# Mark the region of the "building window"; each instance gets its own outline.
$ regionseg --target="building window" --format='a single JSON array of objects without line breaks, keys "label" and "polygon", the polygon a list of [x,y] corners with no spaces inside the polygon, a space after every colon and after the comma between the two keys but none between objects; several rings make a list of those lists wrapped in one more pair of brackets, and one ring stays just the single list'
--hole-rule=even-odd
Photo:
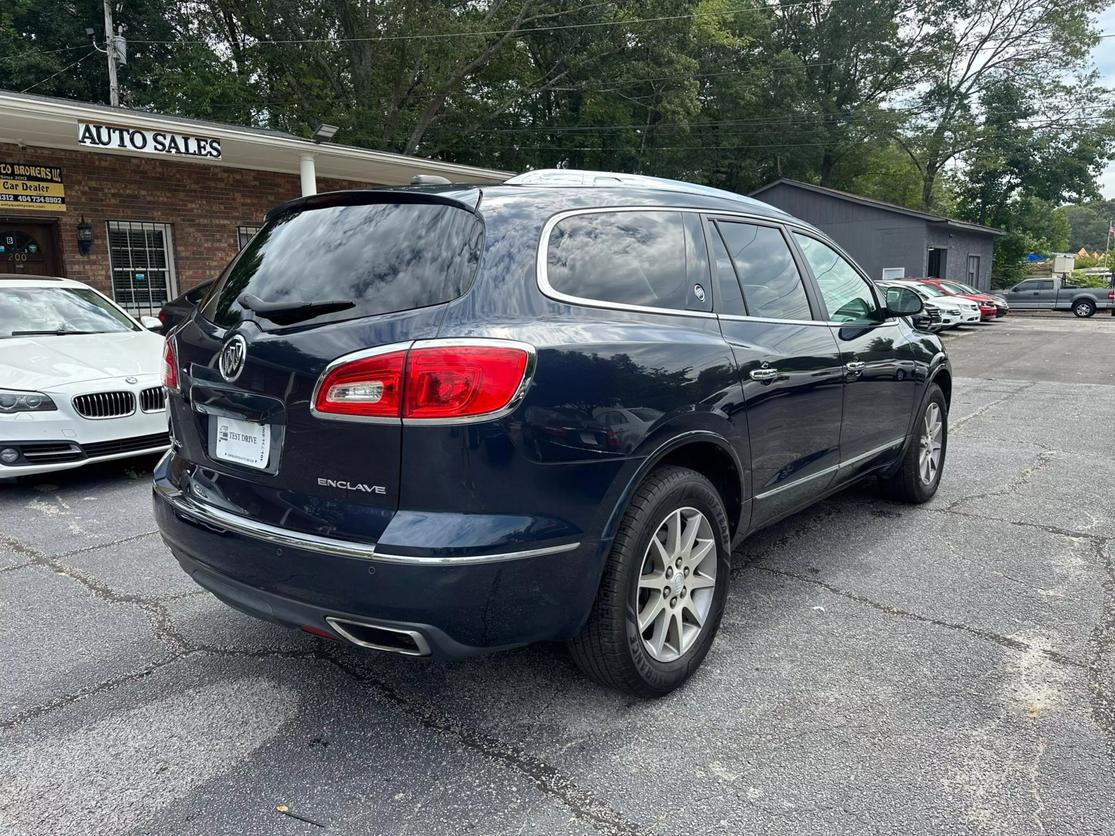
[{"label": "building window", "polygon": [[107,223],[113,299],[132,314],[155,315],[163,305],[177,294],[174,269],[171,226],[167,224],[140,222],[111,221]]},{"label": "building window", "polygon": [[969,255],[967,259],[967,283],[972,287],[977,287],[980,273],[980,257],[977,255]]},{"label": "building window", "polygon": [[241,225],[237,227],[238,245],[238,251],[243,249],[259,231],[262,227],[256,226]]}]

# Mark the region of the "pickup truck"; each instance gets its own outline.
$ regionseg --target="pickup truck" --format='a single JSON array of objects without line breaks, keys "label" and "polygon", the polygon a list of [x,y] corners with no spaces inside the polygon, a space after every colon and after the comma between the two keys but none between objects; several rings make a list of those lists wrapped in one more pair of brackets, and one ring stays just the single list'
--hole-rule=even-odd
[{"label": "pickup truck", "polygon": [[1087,288],[1074,285],[1058,277],[1046,277],[1028,278],[1006,291],[1005,296],[1007,301],[1012,309],[1031,310],[1070,310],[1078,317],[1089,317],[1095,314],[1097,310],[1106,310],[1115,308],[1115,290],[1099,288]]}]

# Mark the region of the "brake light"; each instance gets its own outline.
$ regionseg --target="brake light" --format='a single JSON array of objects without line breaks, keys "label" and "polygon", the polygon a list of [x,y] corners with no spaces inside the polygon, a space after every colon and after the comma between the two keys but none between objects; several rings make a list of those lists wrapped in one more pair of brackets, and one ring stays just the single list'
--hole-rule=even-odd
[{"label": "brake light", "polygon": [[1107,293],[1107,298],[1111,300],[1115,300],[1115,290],[1112,290]]},{"label": "brake light", "polygon": [[418,348],[410,350],[406,372],[404,418],[437,419],[471,417],[496,412],[506,406],[517,393],[527,367],[528,352],[520,347],[460,346]]},{"label": "brake light", "polygon": [[355,359],[342,363],[327,371],[315,394],[314,407],[317,412],[362,417],[399,418],[400,412],[403,376],[407,352],[402,350]]},{"label": "brake light", "polygon": [[462,342],[458,344],[424,345],[339,363],[327,372],[319,384],[314,399],[314,412],[326,415],[343,415],[373,418],[399,418],[436,421],[476,418],[496,413],[510,404],[519,392],[527,375],[532,353],[527,345]]},{"label": "brake light", "polygon": [[177,360],[173,340],[167,338],[164,342],[163,355],[163,368],[162,373],[163,385],[169,390],[177,390],[178,386],[177,371]]}]

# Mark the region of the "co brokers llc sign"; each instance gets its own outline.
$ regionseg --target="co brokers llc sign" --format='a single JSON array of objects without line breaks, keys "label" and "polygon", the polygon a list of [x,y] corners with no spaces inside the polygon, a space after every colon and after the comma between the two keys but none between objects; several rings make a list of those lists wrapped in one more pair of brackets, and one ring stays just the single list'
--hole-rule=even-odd
[{"label": "co brokers llc sign", "polygon": [[78,129],[79,145],[99,148],[160,154],[187,156],[217,160],[221,159],[221,141],[217,139],[159,130],[136,129],[79,122]]}]

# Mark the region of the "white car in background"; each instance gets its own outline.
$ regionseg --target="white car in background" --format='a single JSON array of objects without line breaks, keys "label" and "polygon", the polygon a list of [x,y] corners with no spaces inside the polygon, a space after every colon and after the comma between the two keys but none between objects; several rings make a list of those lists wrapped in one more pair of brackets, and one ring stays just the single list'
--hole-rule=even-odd
[{"label": "white car in background", "polygon": [[70,469],[94,462],[163,451],[169,447],[168,423],[162,379],[163,337],[149,329],[161,327],[157,319],[144,316],[142,325],[94,288],[73,280],[0,273],[0,479]]},{"label": "white car in background", "polygon": [[958,311],[960,320],[954,324],[977,324],[982,320],[977,302],[956,295],[947,293],[933,285],[910,280],[898,280],[895,284],[909,287],[921,296],[926,303],[946,307]]},{"label": "white car in background", "polygon": [[934,333],[957,326],[963,321],[961,309],[957,306],[952,306],[946,299],[934,299],[927,293],[922,292],[923,288],[913,283],[892,280],[878,282],[879,287],[906,287],[911,289],[921,297],[927,312],[931,310],[936,312],[937,316],[933,317],[934,321],[929,330]]}]

